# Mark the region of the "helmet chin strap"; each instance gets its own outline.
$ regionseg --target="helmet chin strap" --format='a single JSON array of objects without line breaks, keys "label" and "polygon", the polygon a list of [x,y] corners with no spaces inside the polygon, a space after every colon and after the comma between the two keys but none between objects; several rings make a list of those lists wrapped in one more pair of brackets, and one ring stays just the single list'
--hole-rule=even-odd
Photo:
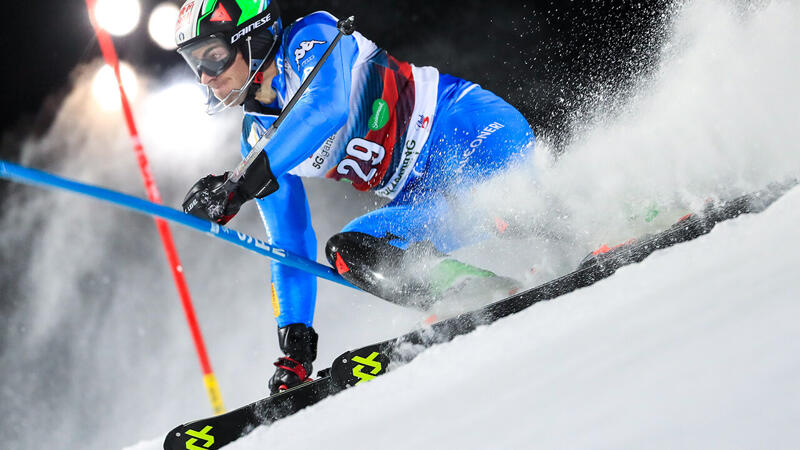
[{"label": "helmet chin strap", "polygon": [[[251,70],[251,74],[242,87],[238,89],[234,89],[223,99],[216,104],[212,105],[213,92],[209,86],[206,86],[207,91],[206,112],[209,115],[213,115],[225,110],[232,105],[238,105],[242,103],[256,75],[261,69],[266,62],[278,40],[273,38],[273,43],[260,64],[255,70]],[[248,49],[248,68],[252,68],[253,56],[252,58],[251,37],[247,36],[246,40]]]}]

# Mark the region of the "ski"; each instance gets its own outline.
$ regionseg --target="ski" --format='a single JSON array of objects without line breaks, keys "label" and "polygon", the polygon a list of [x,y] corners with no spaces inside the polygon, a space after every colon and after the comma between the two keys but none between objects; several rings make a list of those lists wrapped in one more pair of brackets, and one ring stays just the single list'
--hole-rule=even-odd
[{"label": "ski", "polygon": [[230,412],[180,425],[168,433],[164,442],[164,450],[216,450],[247,434],[260,425],[267,425],[318,402],[334,392],[330,377],[324,376],[317,379],[260,400]]},{"label": "ski", "polygon": [[525,309],[539,302],[553,299],[595,283],[610,276],[621,267],[642,261],[655,251],[694,239],[710,232],[716,224],[749,213],[761,212],[799,182],[794,180],[787,183],[772,185],[766,189],[717,204],[709,204],[701,214],[691,214],[684,217],[667,230],[631,241],[603,252],[592,253],[572,272],[533,288],[476,310],[470,311],[390,339],[345,352],[334,360],[330,368],[320,371],[318,379],[255,402],[231,412],[178,426],[168,434],[164,443],[164,450],[215,450],[250,432],[256,427],[273,423],[342,390],[371,380],[410,361],[428,347],[442,343]]}]

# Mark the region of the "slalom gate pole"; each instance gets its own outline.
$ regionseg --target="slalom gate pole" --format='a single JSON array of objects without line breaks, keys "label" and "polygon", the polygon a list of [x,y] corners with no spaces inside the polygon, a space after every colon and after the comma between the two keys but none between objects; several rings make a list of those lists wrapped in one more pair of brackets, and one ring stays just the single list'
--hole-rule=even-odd
[{"label": "slalom gate pole", "polygon": [[[195,346],[203,374],[203,380],[213,409],[216,414],[224,413],[225,409],[218,383],[209,359],[200,327],[196,317],[188,286],[183,271],[178,252],[175,246],[169,226],[166,221],[156,218],[155,220],[183,308]],[[135,124],[131,107],[127,96],[124,90],[121,78],[119,60],[112,40],[108,32],[98,25],[95,14],[96,0],[86,0],[90,21],[95,32],[105,61],[113,70],[118,84],[122,109],[148,197],[154,203],[161,203],[161,197],[154,179]]]},{"label": "slalom gate pole", "polygon": [[190,215],[169,207],[116,191],[64,178],[50,173],[13,164],[0,159],[0,177],[17,182],[49,188],[65,190],[98,199],[118,206],[185,226],[218,238],[286,265],[294,267],[316,276],[354,289],[358,289],[343,278],[331,267],[313,261],[229,228]]}]

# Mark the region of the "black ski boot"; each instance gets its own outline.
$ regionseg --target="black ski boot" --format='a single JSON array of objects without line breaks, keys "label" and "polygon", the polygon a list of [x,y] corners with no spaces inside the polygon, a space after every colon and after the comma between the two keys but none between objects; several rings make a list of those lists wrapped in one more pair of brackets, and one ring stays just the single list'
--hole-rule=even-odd
[{"label": "black ski boot", "polygon": [[274,394],[298,385],[306,381],[310,381],[313,369],[312,362],[316,359],[318,336],[314,329],[303,324],[291,324],[285,327],[278,328],[279,345],[285,356],[281,357],[274,363],[276,370],[269,382],[270,393]]},{"label": "black ski boot", "polygon": [[522,286],[517,281],[454,259],[439,251],[429,242],[413,242],[404,250],[392,245],[390,241],[404,239],[388,233],[383,239],[359,232],[342,232],[331,237],[326,246],[326,254],[330,262],[341,276],[354,285],[378,297],[403,306],[415,307],[427,312],[441,299],[474,296],[488,299],[495,290],[507,295],[515,293]]}]

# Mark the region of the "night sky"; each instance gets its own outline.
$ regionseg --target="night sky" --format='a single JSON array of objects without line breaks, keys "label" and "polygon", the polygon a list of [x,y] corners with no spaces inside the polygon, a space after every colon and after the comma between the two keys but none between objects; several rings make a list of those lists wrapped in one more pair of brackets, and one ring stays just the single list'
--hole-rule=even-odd
[{"label": "night sky", "polygon": [[[557,141],[564,137],[563,124],[584,98],[601,88],[623,89],[633,76],[653,65],[666,1],[574,1],[562,0],[527,2],[498,0],[449,2],[380,0],[362,1],[285,1],[280,2],[284,24],[315,10],[327,10],[338,16],[355,15],[358,30],[397,57],[419,65],[434,65],[442,71],[474,81],[504,97],[524,113],[538,134],[547,133]],[[16,161],[20,138],[46,131],[61,101],[71,88],[71,71],[78,65],[101,56],[82,1],[55,2],[14,2],[4,6],[14,28],[6,29],[1,51],[5,58],[2,140],[0,157]],[[114,40],[121,58],[133,63],[137,69],[156,76],[184,63],[176,53],[160,49],[147,37],[146,18],[160,0],[143,0],[142,18],[135,33]]]}]

